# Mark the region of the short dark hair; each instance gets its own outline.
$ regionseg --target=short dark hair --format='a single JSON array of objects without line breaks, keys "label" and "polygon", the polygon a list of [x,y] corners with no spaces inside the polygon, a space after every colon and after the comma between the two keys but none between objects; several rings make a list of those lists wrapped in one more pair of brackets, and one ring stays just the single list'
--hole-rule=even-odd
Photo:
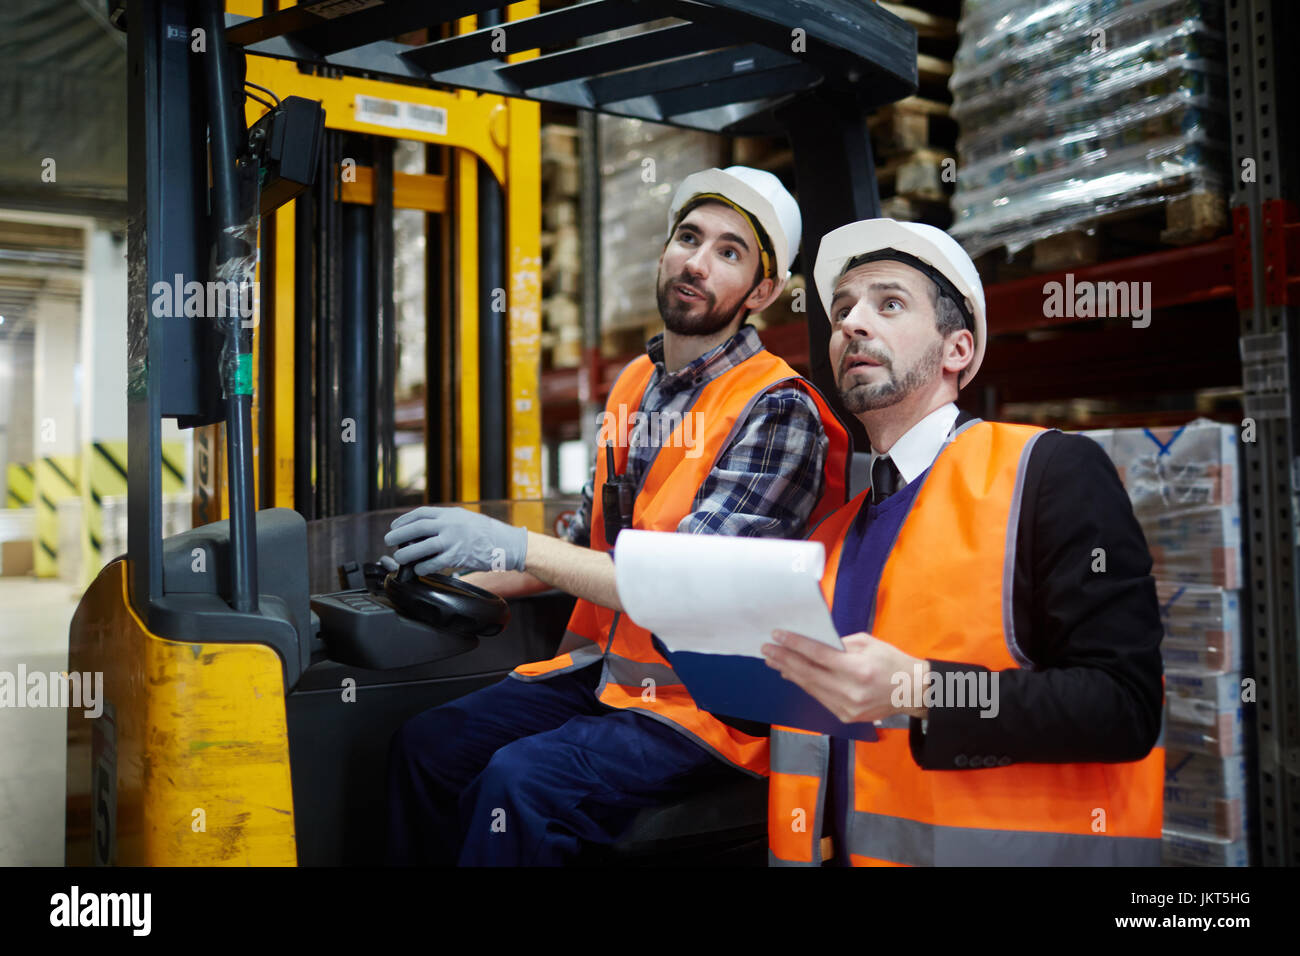
[{"label": "short dark hair", "polygon": [[945,338],[950,334],[966,327],[962,310],[954,300],[940,289],[938,283],[931,280],[929,284],[932,304],[935,308],[936,327],[940,335]]}]

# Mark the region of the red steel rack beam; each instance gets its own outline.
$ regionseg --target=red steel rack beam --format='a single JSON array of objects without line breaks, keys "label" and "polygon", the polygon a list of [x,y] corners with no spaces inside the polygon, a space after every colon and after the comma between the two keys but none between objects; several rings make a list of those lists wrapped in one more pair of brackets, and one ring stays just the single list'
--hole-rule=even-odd
[{"label": "red steel rack beam", "polygon": [[[1236,298],[1239,308],[1250,306],[1248,220],[1244,206],[1233,209],[1234,233],[1208,242],[1068,270],[1076,287],[1081,282],[1151,282],[1151,310]],[[991,285],[984,288],[990,336],[1053,328],[1077,322],[1076,318],[1045,316],[1046,283],[1066,281],[1067,270]],[[1300,212],[1292,203],[1273,201],[1264,204],[1265,289],[1270,304],[1300,304]],[[542,379],[542,399],[547,424],[574,419],[580,392],[580,377],[585,370],[597,401],[604,399],[622,367],[635,356],[630,355],[610,360],[588,360],[586,369],[563,369],[546,372]],[[807,327],[798,322],[761,331],[765,347],[805,372],[810,364]],[[1012,346],[1022,359],[1036,350]],[[1145,349],[1154,339],[1129,340]],[[1108,347],[1122,340],[1108,339]],[[564,406],[574,404],[572,414]]]}]

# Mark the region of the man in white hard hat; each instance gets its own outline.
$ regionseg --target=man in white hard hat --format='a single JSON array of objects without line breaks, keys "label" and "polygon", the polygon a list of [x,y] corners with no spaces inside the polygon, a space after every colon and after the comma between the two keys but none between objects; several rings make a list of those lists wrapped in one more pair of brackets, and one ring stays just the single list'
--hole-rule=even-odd
[{"label": "man in white hard hat", "polygon": [[766,351],[745,317],[770,305],[782,291],[801,238],[798,204],[772,173],[736,166],[687,176],[674,196],[658,268],[657,295],[665,330],[620,374],[607,403],[592,477],[565,542],[456,508],[422,507],[396,520],[386,539],[397,561],[423,574],[456,568],[474,571],[469,580],[507,596],[558,586],[579,598],[557,657],[521,666],[500,683],[412,718],[395,735],[390,758],[389,858],[393,863],[558,864],[572,859],[583,841],[604,845],[615,841],[638,810],[738,776],[767,773],[767,727],[723,721],[698,709],[650,634],[621,614],[611,551],[621,528],[792,538],[845,501],[849,436],[822,397],[784,362]]},{"label": "man in white hard hat", "polygon": [[842,400],[863,424],[872,442],[872,486],[818,525],[811,537],[828,548],[822,589],[843,642],[843,651],[779,630],[764,651],[770,664],[821,702],[842,721],[866,726],[862,740],[828,738],[795,728],[771,728],[770,859],[777,865],[1159,865],[1164,749],[1156,743],[1161,723],[1161,625],[1146,543],[1114,467],[1100,446],[1086,437],[982,420],[958,411],[955,401],[980,366],[988,342],[984,295],[976,268],[961,247],[940,229],[877,218],[843,226],[824,236],[813,274],[830,326],[829,357]]}]

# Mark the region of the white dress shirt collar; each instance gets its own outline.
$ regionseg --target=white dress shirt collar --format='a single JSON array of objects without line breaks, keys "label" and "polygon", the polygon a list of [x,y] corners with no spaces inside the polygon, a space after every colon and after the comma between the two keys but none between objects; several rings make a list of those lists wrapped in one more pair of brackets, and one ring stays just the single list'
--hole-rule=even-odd
[{"label": "white dress shirt collar", "polygon": [[[933,463],[947,441],[959,412],[955,404],[949,402],[929,414],[915,424],[895,442],[886,456],[892,460],[898,470],[904,484],[911,482]],[[882,455],[873,448],[871,466]]]}]

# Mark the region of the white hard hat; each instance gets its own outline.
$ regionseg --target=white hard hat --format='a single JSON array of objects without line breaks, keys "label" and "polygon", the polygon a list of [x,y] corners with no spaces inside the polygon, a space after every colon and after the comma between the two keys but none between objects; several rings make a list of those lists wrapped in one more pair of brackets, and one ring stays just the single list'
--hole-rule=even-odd
[{"label": "white hard hat", "polygon": [[687,176],[675,192],[669,213],[668,236],[670,240],[677,224],[680,212],[692,199],[703,194],[721,197],[755,219],[766,233],[773,247],[774,261],[771,276],[780,280],[789,279],[791,263],[799,247],[801,236],[801,216],[798,204],[776,176],[769,172],[742,166],[731,166],[726,169],[710,168]]},{"label": "white hard hat", "polygon": [[959,379],[959,388],[969,383],[981,365],[986,346],[987,332],[984,292],[976,267],[962,246],[941,229],[925,224],[879,218],[855,222],[834,229],[822,238],[814,270],[814,282],[828,318],[837,281],[853,259],[869,254],[892,250],[903,254],[898,260],[907,263],[907,256],[920,261],[923,272],[935,273],[947,280],[958,294],[973,321],[974,357]]}]

